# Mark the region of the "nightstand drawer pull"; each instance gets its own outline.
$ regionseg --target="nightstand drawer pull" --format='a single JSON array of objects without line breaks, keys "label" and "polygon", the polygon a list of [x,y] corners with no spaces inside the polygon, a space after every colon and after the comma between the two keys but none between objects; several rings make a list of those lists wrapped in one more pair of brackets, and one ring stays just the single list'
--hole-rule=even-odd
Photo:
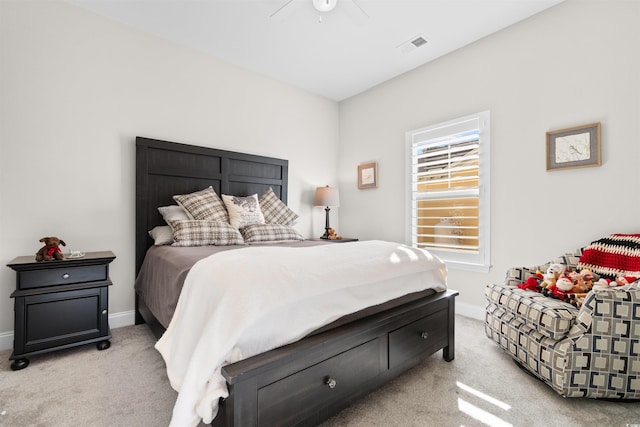
[{"label": "nightstand drawer pull", "polygon": [[105,315],[107,314],[107,310],[105,308],[103,311],[102,309],[102,314]]},{"label": "nightstand drawer pull", "polygon": [[428,340],[429,334],[428,332],[427,332],[422,332],[421,334],[421,338],[426,340],[427,338]]},{"label": "nightstand drawer pull", "polygon": [[335,379],[328,377],[326,380],[325,384],[331,389],[333,389],[337,386],[337,382]]},{"label": "nightstand drawer pull", "polygon": [[62,275],[63,279],[67,279],[71,276],[67,273],[66,273]]}]

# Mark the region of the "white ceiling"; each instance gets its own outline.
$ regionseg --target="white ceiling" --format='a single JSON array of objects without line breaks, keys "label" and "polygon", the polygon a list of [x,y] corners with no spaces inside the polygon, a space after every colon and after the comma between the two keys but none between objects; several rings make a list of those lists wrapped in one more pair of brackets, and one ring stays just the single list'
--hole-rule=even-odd
[{"label": "white ceiling", "polygon": [[[259,73],[334,100],[340,101],[533,15],[562,1],[561,0],[338,0],[334,11],[323,13],[316,11],[311,0],[66,0],[72,3],[151,33],[210,54]],[[398,47],[420,35],[427,40],[427,44],[408,53],[402,53]]]}]

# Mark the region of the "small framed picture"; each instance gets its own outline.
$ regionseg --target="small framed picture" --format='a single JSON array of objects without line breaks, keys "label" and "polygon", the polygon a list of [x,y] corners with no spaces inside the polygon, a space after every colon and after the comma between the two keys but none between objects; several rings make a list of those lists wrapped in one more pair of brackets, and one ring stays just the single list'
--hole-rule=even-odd
[{"label": "small framed picture", "polygon": [[363,189],[376,188],[378,185],[378,166],[377,162],[370,162],[358,165],[358,189]]},{"label": "small framed picture", "polygon": [[546,132],[546,157],[547,171],[570,168],[601,166],[601,125],[599,122],[581,126]]}]

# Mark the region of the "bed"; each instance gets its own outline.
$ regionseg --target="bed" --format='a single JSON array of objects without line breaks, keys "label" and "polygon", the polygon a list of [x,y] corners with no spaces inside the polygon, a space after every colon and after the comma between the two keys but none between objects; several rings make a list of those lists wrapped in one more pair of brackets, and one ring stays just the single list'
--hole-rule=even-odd
[{"label": "bed", "polygon": [[[211,423],[215,426],[243,426],[316,425],[441,349],[444,359],[450,362],[454,357],[454,320],[456,291],[419,290],[359,309],[321,326],[292,342],[222,366],[221,372],[228,395],[219,399],[217,414]],[[279,159],[138,137],[136,143],[136,324],[147,323],[158,339],[164,334],[176,308],[174,302],[168,314],[157,308],[165,296],[156,296],[139,286],[140,278],[150,271],[148,258],[171,250],[155,246],[148,231],[166,224],[157,207],[173,204],[172,196],[197,191],[211,185],[216,193],[243,196],[263,193],[271,189],[285,205],[287,201],[288,161]],[[235,260],[250,253],[261,260],[268,250],[271,257],[281,253],[286,257],[299,247],[329,256],[329,252],[343,251],[345,256],[366,246],[354,247],[361,242],[339,244],[305,240],[296,242],[287,242],[275,252],[262,247],[202,248],[189,252],[188,257],[212,259],[219,262],[223,259]],[[189,268],[183,268],[179,280],[185,280]],[[369,242],[369,246],[384,246],[385,242]],[[159,280],[155,273],[147,283]],[[209,257],[210,253],[220,250],[221,254]],[[163,271],[153,267],[151,271]]]}]

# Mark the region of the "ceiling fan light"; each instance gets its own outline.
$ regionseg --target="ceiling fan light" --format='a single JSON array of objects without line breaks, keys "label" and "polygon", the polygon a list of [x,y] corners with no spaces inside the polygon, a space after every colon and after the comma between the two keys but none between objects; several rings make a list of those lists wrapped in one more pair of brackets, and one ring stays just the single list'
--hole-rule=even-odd
[{"label": "ceiling fan light", "polygon": [[316,10],[320,12],[328,12],[334,9],[337,3],[337,0],[313,0],[313,4]]}]

